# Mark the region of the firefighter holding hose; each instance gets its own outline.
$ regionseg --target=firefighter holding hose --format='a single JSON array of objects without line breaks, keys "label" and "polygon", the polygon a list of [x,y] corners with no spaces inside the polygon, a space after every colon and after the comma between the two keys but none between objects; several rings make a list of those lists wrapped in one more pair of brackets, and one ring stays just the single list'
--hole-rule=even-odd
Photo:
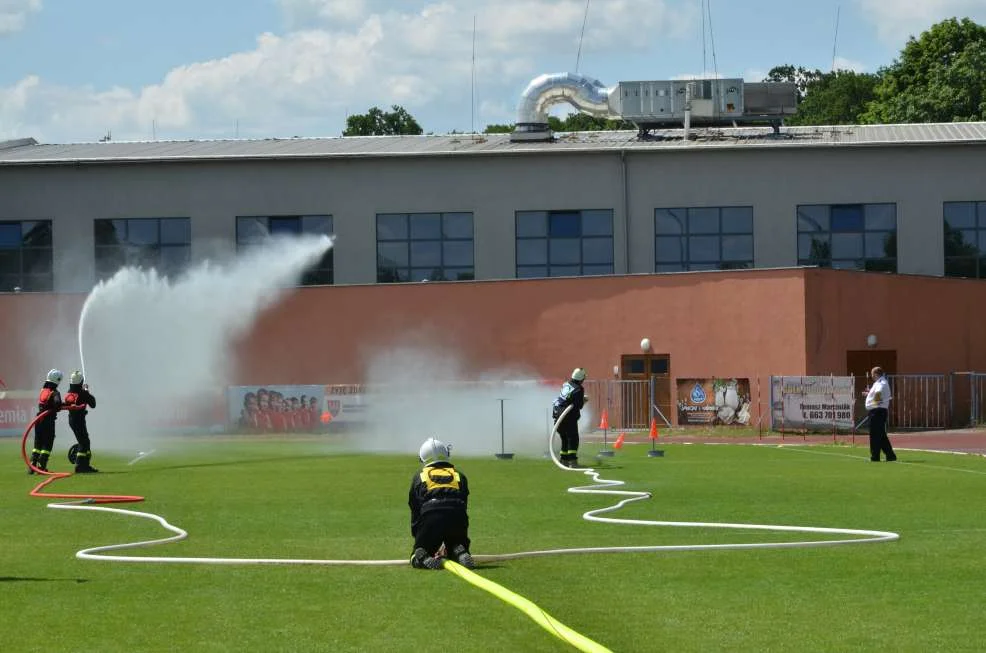
[{"label": "firefighter holding hose", "polygon": [[47,465],[55,438],[55,424],[58,412],[62,407],[62,398],[58,389],[63,377],[62,372],[57,369],[51,369],[47,374],[39,395],[38,404],[38,415],[46,414],[35,423],[34,445],[32,450],[31,461],[33,468],[29,468],[28,473],[35,474],[33,467],[47,473]]},{"label": "firefighter holding hose", "polygon": [[87,423],[88,408],[96,408],[96,399],[91,393],[82,373],[75,370],[70,376],[70,384],[69,389],[64,398],[65,405],[70,408],[68,418],[69,424],[77,440],[77,448],[74,461],[76,473],[94,473],[99,471],[91,465],[91,446]]},{"label": "firefighter holding hose", "polygon": [[567,467],[573,468],[578,466],[578,457],[579,439],[578,422],[586,400],[583,384],[586,377],[586,370],[580,367],[574,369],[569,380],[562,385],[559,395],[555,400],[552,407],[552,419],[557,421],[568,406],[572,407],[557,426],[557,432],[561,438],[560,462]]}]

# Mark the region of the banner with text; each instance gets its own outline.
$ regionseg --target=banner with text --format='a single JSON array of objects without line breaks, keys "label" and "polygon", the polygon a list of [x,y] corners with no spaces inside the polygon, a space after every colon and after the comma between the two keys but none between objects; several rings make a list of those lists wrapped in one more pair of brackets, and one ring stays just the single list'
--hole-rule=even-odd
[{"label": "banner with text", "polygon": [[367,401],[367,388],[360,384],[337,384],[324,386],[326,409],[330,416],[332,423],[350,425],[362,422],[366,419]]},{"label": "banner with text", "polygon": [[677,406],[679,426],[696,425],[731,425],[744,426],[750,423],[751,398],[750,393],[750,381],[746,378],[739,379],[735,378],[723,379],[677,379]]},{"label": "banner with text", "polygon": [[772,407],[771,411],[772,429],[805,429],[809,430],[844,429],[853,429],[853,410],[855,399],[854,378],[847,376],[784,376],[771,378]]}]

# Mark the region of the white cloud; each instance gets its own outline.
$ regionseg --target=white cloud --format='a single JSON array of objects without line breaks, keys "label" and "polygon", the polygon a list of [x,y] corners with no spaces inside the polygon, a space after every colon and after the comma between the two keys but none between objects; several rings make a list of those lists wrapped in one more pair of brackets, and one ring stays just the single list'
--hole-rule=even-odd
[{"label": "white cloud", "polygon": [[[111,129],[115,139],[148,139],[154,123],[158,137],[229,136],[237,119],[243,135],[340,134],[347,113],[361,112],[372,106],[402,105],[412,112],[436,108],[439,102],[456,108],[465,118],[455,127],[462,130],[469,119],[473,15],[477,17],[476,66],[477,129],[489,122],[504,121],[502,105],[485,101],[520,92],[525,82],[544,71],[533,62],[555,55],[558,49],[575,49],[582,23],[585,0],[451,0],[417,4],[417,10],[396,10],[380,0],[279,0],[284,12],[299,28],[281,35],[266,33],[258,37],[255,48],[219,59],[189,64],[169,70],[160,82],[140,88],[57,87],[34,77],[0,89],[0,138],[30,135],[45,140],[93,140]],[[650,46],[656,33],[665,38],[686,34],[694,17],[692,10],[671,11],[667,0],[609,0],[604,9],[591,10],[582,52],[619,53],[631,48]],[[426,131],[436,128],[419,119]]]},{"label": "white cloud", "polygon": [[981,22],[986,21],[986,0],[857,0],[864,15],[874,23],[881,41],[902,48],[910,36],[917,36],[934,24],[943,20],[954,17],[968,17]]},{"label": "white cloud", "polygon": [[350,23],[356,22],[364,18],[368,9],[367,0],[278,0],[289,26],[295,27],[313,23],[336,21]]},{"label": "white cloud", "polygon": [[677,80],[720,79],[732,76],[710,71],[703,73],[685,73],[671,76],[671,80]]},{"label": "white cloud", "polygon": [[41,0],[0,0],[0,36],[22,30],[25,26],[29,14],[40,11],[42,6]]},{"label": "white cloud", "polygon": [[758,69],[747,69],[743,74],[743,81],[759,83],[763,81],[767,76],[769,72]]},{"label": "white cloud", "polygon": [[866,72],[866,65],[860,62],[850,59],[838,56],[834,59],[834,70],[852,71],[858,73]]}]

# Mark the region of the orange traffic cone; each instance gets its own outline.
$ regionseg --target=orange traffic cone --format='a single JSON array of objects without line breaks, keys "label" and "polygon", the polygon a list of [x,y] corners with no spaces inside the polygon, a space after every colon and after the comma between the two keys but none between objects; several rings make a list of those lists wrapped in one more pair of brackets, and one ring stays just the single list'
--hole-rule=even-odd
[{"label": "orange traffic cone", "polygon": [[621,449],[624,443],[624,435],[622,432],[617,438],[613,446],[614,449]]},{"label": "orange traffic cone", "polygon": [[601,419],[599,427],[600,430],[608,430],[609,426],[608,419],[608,412],[605,408],[602,413]]}]

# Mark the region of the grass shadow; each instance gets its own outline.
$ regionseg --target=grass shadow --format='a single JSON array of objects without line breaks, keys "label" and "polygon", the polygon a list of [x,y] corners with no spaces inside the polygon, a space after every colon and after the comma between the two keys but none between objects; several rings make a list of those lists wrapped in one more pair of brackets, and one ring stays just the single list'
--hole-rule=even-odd
[{"label": "grass shadow", "polygon": [[0,577],[0,582],[67,582],[84,583],[89,582],[88,579],[74,578],[76,579],[68,578],[49,578],[27,577],[14,577],[6,576],[4,577]]}]

